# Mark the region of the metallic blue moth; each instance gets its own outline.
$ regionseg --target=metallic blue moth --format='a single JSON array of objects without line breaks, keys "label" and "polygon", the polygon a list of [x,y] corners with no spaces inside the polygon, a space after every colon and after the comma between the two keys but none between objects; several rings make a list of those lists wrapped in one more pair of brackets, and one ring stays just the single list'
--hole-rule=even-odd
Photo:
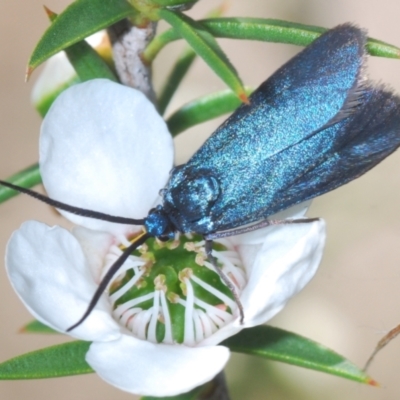
[{"label": "metallic blue moth", "polygon": [[85,314],[70,330],[77,326],[88,316],[111,279],[132,252],[150,237],[166,240],[174,237],[176,232],[195,232],[205,236],[207,255],[231,290],[240,308],[240,303],[227,279],[220,272],[212,255],[212,239],[243,232],[253,223],[253,228],[268,225],[268,217],[282,210],[330,191],[362,175],[396,150],[400,143],[400,98],[382,86],[372,84],[366,77],[366,35],[364,31],[350,24],[344,24],[328,31],[283,66],[257,89],[250,97],[250,104],[243,104],[217,129],[187,163],[173,169],[167,186],[162,190],[163,204],[150,211],[147,217],[141,220],[112,216],[67,205],[3,181],[1,184],[28,194],[61,209],[89,217],[120,223],[144,225],[146,233],[125,250],[123,254],[110,269],[99,286]]},{"label": "metallic blue moth", "polygon": [[[288,62],[258,88],[250,98],[250,105],[243,104],[220,126],[187,163],[173,170],[169,183],[163,191],[164,204],[158,211],[166,221],[165,231],[160,233],[161,224],[155,225],[154,233],[158,235],[169,231],[198,232],[206,236],[215,232],[236,228],[246,224],[262,220],[277,212],[330,191],[358,177],[380,162],[400,145],[400,98],[384,88],[372,85],[365,77],[366,49],[366,36],[364,31],[348,23],[328,31]],[[153,234],[153,226],[147,230]]]}]

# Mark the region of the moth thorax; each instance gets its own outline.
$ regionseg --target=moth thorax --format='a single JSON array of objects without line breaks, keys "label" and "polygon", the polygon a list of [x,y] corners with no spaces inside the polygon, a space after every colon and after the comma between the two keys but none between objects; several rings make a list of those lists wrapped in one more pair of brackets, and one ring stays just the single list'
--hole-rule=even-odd
[{"label": "moth thorax", "polygon": [[196,221],[208,215],[211,209],[218,197],[220,192],[219,185],[217,179],[210,175],[200,175],[200,174],[194,178],[189,177],[179,183],[176,187],[171,190],[172,197],[175,207],[184,218],[189,221]]}]

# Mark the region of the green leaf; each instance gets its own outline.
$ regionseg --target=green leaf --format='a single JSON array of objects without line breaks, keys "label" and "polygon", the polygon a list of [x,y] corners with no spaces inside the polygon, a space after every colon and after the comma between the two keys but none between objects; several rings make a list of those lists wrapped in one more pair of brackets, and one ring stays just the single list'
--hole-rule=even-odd
[{"label": "green leaf", "polygon": [[383,57],[387,58],[391,58],[400,59],[400,48],[399,48],[395,46],[379,40],[371,38],[368,38],[367,45],[366,45],[368,53],[373,56]]},{"label": "green leaf", "polygon": [[220,344],[229,347],[232,351],[259,356],[270,359],[343,377],[352,380],[376,386],[378,384],[373,380],[363,371],[355,365],[340,355],[329,349],[311,340],[296,334],[276,328],[268,326],[259,326],[242,330],[240,333],[224,341]]},{"label": "green leaf", "polygon": [[[294,23],[287,21],[271,19],[243,18],[214,18],[212,19],[201,20],[197,22],[208,30],[214,37],[240,39],[292,44],[302,46],[308,45],[328,29],[325,28]],[[168,30],[156,36],[146,49],[142,57],[149,63],[153,60],[161,49],[167,44],[181,38],[178,32],[172,30]],[[390,44],[375,39],[369,38],[367,44],[367,49],[370,55],[391,58],[400,58],[400,49]]]},{"label": "green leaf", "polygon": [[183,5],[187,4],[191,5],[195,4],[198,0],[152,0],[152,3],[159,5],[159,6],[168,7]]},{"label": "green leaf", "polygon": [[[163,115],[170,101],[189,69],[195,59],[197,55],[190,47],[186,47],[180,55],[171,72],[166,79],[166,82],[160,92],[158,103],[158,109],[161,115]],[[209,18],[215,18],[221,16],[225,9],[224,5],[221,5],[207,14]]]},{"label": "green leaf", "polygon": [[[7,181],[19,186],[26,188],[30,188],[40,183],[41,183],[41,178],[38,164],[35,164],[17,173],[6,179]],[[4,202],[9,199],[19,194],[20,193],[16,191],[0,185],[0,203]]]},{"label": "green leaf", "polygon": [[[175,136],[180,133],[193,126],[231,112],[235,110],[241,103],[234,93],[229,90],[224,90],[197,99],[186,104],[167,119],[167,124],[172,135]],[[245,87],[246,94],[250,94],[252,89]]]},{"label": "green leaf", "polygon": [[162,8],[159,12],[159,16],[168,22],[188,43],[193,49],[210,67],[236,94],[242,101],[247,102],[247,97],[242,84],[238,76],[236,71],[213,37],[200,24],[179,12],[175,12]]},{"label": "green leaf", "polygon": [[22,355],[6,361],[0,364],[0,380],[36,379],[56,377],[84,374],[93,372],[92,368],[85,362],[85,356],[91,343],[83,341],[74,341],[63,344],[49,347],[28,353]]},{"label": "green leaf", "polygon": [[59,332],[36,320],[34,320],[22,327],[20,331],[22,333],[43,333],[47,334],[49,333],[54,334],[58,334]]},{"label": "green leaf", "polygon": [[164,86],[161,90],[158,101],[158,109],[161,115],[163,115],[171,99],[177,88],[186,74],[193,62],[196,57],[196,53],[190,48],[186,48],[182,53],[173,68],[171,72],[167,78]]},{"label": "green leaf", "polygon": [[115,82],[119,82],[116,76],[105,61],[101,57],[85,40],[83,40],[65,50],[68,58],[75,70],[81,82],[97,78],[104,78]]},{"label": "green leaf", "polygon": [[[285,21],[269,19],[241,18],[221,18],[200,21],[214,36],[219,37],[236,39],[259,40],[271,42],[285,43],[303,46],[307,46],[328,29],[317,26],[306,25]],[[391,58],[400,58],[400,49],[394,46],[375,39],[369,38],[367,44],[367,49],[370,55]]]},{"label": "green leaf", "polygon": [[46,31],[38,43],[32,54],[28,64],[28,75],[39,65],[53,55],[82,40],[90,35],[115,23],[125,18],[133,15],[135,11],[131,5],[125,0],[76,0],[62,12]]}]

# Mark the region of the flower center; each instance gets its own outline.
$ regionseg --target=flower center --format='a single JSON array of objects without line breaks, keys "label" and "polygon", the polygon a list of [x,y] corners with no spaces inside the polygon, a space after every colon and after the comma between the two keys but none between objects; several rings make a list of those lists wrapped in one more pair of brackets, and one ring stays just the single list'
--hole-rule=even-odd
[{"label": "flower center", "polygon": [[[206,257],[203,239],[199,235],[188,236],[182,235],[174,241],[162,242],[154,238],[150,239],[129,257],[110,286],[109,297],[112,304],[114,317],[122,325],[132,332],[136,337],[156,343],[182,343],[189,346],[198,343],[235,318],[238,312],[238,307],[229,288],[225,284]],[[244,271],[238,254],[226,239],[213,243],[213,254],[226,277],[231,281],[238,295],[239,295],[246,282]],[[122,248],[114,249],[108,256],[110,264],[122,253]]]}]

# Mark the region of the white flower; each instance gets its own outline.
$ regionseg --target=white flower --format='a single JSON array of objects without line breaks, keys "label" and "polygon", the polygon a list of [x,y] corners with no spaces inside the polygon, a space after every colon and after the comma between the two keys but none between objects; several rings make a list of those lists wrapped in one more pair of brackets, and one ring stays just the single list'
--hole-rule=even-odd
[{"label": "white flower", "polygon": [[[324,241],[324,222],[319,221],[311,223],[274,226],[224,240],[227,251],[215,251],[217,258],[225,264],[225,271],[237,288],[244,311],[244,323],[240,325],[240,317],[235,303],[228,299],[230,309],[204,306],[204,311],[194,306],[199,299],[195,292],[190,301],[191,273],[179,275],[188,294],[186,301],[175,295],[175,301],[186,304],[185,317],[192,322],[184,322],[185,334],[184,344],[175,344],[174,335],[166,333],[164,343],[157,343],[155,325],[161,318],[167,332],[171,326],[163,280],[158,277],[152,297],[155,307],[138,317],[117,315],[111,304],[115,291],[110,295],[104,294],[89,317],[69,334],[75,338],[93,341],[85,359],[103,379],[123,390],[141,395],[170,396],[187,391],[212,379],[225,365],[229,357],[229,349],[217,344],[245,328],[264,323],[280,311],[291,297],[303,288],[315,273],[321,258]],[[44,184],[50,197],[75,206],[131,218],[143,218],[160,199],[157,192],[166,185],[173,160],[173,144],[165,124],[152,105],[140,92],[105,80],[96,80],[72,87],[61,95],[50,110],[43,124],[40,142],[40,164]],[[62,212],[70,220],[80,226],[70,232],[58,226],[53,227],[34,221],[25,222],[12,236],[7,248],[6,263],[11,282],[22,301],[38,320],[63,333],[82,316],[104,273],[121,252],[120,245],[128,245],[130,237],[141,227],[114,224]],[[121,270],[141,271],[149,266],[137,256],[131,256]],[[291,210],[291,217],[304,214],[304,205]],[[190,243],[187,248],[198,252],[199,243]],[[223,314],[219,320],[214,314],[218,308]],[[137,325],[131,326],[136,317]]]}]

